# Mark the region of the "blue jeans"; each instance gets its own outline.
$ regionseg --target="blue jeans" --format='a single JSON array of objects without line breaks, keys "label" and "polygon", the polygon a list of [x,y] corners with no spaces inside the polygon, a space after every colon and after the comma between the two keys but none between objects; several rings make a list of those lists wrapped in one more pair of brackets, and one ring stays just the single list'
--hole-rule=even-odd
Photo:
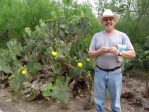
[{"label": "blue jeans", "polygon": [[109,91],[111,99],[111,106],[112,112],[121,112],[120,98],[121,94],[122,86],[122,75],[121,68],[118,69],[114,71],[108,72],[103,71],[96,67],[94,77],[94,99],[95,105],[97,112],[104,112],[104,104],[106,97],[107,90]]}]

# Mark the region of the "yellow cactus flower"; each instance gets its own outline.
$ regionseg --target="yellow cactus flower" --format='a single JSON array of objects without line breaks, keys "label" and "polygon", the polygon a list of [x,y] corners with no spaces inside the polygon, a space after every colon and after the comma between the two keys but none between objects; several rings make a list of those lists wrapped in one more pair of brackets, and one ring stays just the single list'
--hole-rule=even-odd
[{"label": "yellow cactus flower", "polygon": [[85,60],[90,61],[90,59],[88,58]]},{"label": "yellow cactus flower", "polygon": [[78,64],[78,68],[79,66],[81,68],[83,65],[80,61]]},{"label": "yellow cactus flower", "polygon": [[23,70],[22,73],[23,74],[25,75],[27,72],[26,70]]},{"label": "yellow cactus flower", "polygon": [[57,52],[54,52],[53,50],[52,54],[55,58],[57,56]]}]

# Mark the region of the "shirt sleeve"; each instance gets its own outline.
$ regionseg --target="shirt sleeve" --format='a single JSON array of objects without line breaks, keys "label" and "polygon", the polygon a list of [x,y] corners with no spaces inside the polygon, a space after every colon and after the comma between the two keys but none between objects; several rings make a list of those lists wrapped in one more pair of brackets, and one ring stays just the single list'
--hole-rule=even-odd
[{"label": "shirt sleeve", "polygon": [[128,36],[124,33],[121,35],[125,38],[125,42],[124,42],[127,47],[127,50],[134,50],[134,48]]},{"label": "shirt sleeve", "polygon": [[92,38],[89,48],[89,50],[96,50],[96,33]]}]

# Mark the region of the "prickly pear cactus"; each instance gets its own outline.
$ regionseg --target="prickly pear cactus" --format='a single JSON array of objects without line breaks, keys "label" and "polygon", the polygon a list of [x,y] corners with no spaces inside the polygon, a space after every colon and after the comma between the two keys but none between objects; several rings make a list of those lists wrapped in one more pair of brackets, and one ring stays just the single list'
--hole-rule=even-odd
[{"label": "prickly pear cactus", "polygon": [[[6,65],[6,69],[3,68],[2,71],[11,74],[9,80],[10,89],[15,93],[19,93],[23,95],[25,99],[29,101],[34,100],[40,94],[46,97],[51,97],[64,104],[65,106],[68,101],[69,97],[69,92],[70,92],[68,87],[72,80],[88,76],[88,75],[92,69],[92,61],[88,58],[87,51],[88,46],[84,40],[87,36],[90,30],[90,22],[89,24],[90,19],[87,17],[77,17],[73,16],[71,20],[67,20],[63,17],[58,18],[54,20],[49,20],[45,21],[40,19],[39,26],[36,26],[34,30],[27,28],[25,30],[24,37],[24,41],[23,45],[16,40],[12,40],[7,43],[8,51],[3,57],[9,57],[2,63],[4,68]],[[63,82],[67,80],[68,84]],[[52,89],[47,86],[51,85]],[[0,62],[0,68],[2,65]],[[68,94],[68,97],[64,96]],[[86,80],[87,78],[83,78]]]}]

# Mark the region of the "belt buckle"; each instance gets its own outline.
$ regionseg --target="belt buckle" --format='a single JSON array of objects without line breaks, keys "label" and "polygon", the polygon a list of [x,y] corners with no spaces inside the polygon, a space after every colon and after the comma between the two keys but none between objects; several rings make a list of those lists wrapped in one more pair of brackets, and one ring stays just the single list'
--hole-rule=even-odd
[{"label": "belt buckle", "polygon": [[107,69],[108,72],[112,71],[110,70],[112,69]]}]

